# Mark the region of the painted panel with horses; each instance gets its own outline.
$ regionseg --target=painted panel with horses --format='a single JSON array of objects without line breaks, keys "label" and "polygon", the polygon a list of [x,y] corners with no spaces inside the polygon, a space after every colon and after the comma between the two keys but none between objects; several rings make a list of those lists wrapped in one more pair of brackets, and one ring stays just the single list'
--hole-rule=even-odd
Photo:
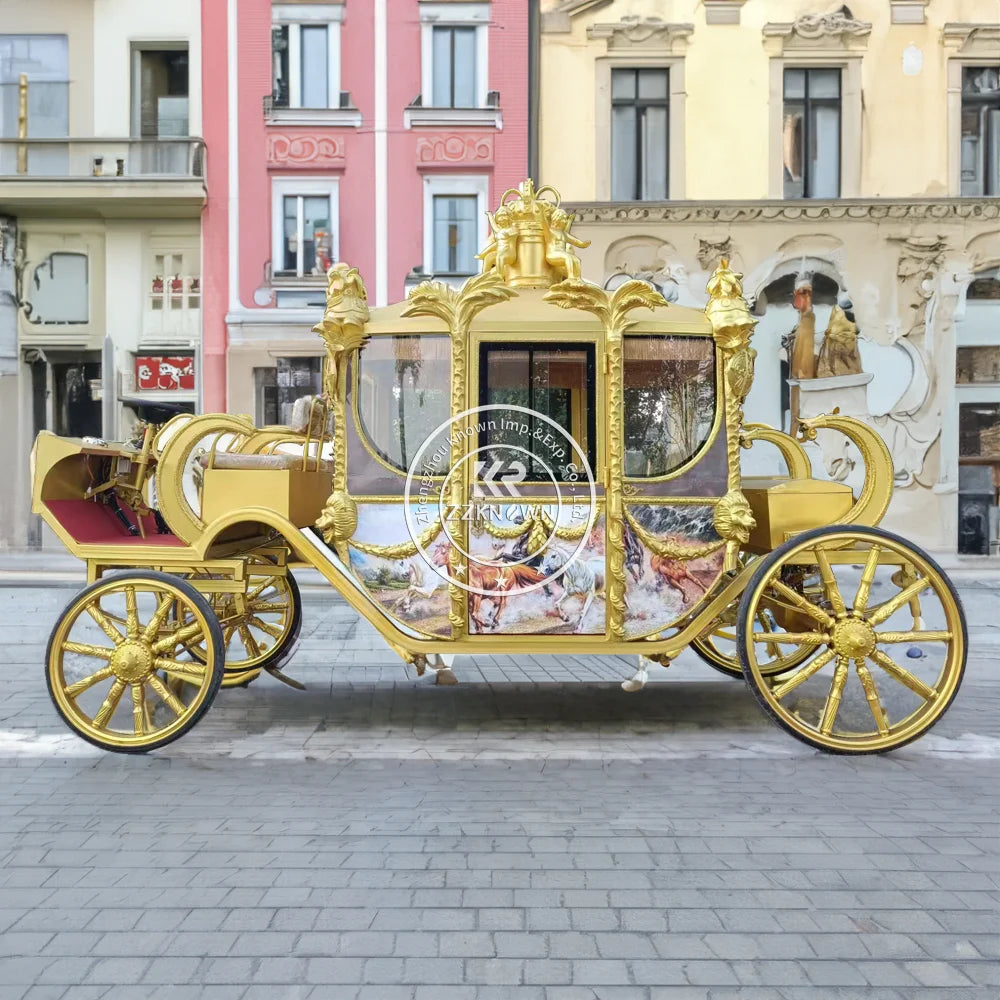
[{"label": "painted panel with horses", "polygon": [[479,528],[470,532],[469,550],[472,556],[470,584],[479,583],[481,590],[495,593],[469,594],[469,629],[471,633],[512,634],[603,634],[605,630],[605,526],[603,514],[596,515],[588,535],[589,505],[564,505],[560,513],[555,505],[533,507],[534,517],[502,508],[498,517],[482,522]]},{"label": "painted panel with horses", "polygon": [[627,507],[624,535],[626,562],[626,634],[628,638],[637,638],[665,628],[700,602],[723,570],[724,542],[717,534],[713,525],[714,506],[709,504],[635,504]]}]

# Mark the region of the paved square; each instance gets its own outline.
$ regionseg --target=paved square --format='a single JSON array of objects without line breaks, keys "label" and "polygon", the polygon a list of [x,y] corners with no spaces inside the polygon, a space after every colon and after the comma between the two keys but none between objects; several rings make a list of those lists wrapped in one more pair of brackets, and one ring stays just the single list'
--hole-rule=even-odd
[{"label": "paved square", "polygon": [[828,757],[797,743],[764,718],[743,683],[723,678],[687,654],[639,694],[627,695],[617,686],[632,664],[589,657],[460,657],[457,688],[417,681],[329,589],[305,591],[303,643],[287,671],[310,687],[300,694],[265,677],[248,689],[222,692],[206,718],[177,744],[141,758],[105,754],[69,734],[47,701],[42,662],[48,630],[72,590],[55,587],[0,587],[0,775],[0,1000],[76,998],[305,998],[587,1000],[995,999],[1000,993],[1000,715],[999,592],[983,582],[962,586],[974,642],[965,687],[932,735],[882,758]]}]

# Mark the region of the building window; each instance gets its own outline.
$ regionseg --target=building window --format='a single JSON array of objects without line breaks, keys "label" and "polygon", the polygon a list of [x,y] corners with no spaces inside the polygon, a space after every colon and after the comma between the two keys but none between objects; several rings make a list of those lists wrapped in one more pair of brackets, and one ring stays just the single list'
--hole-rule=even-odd
[{"label": "building window", "polygon": [[840,196],[841,100],[841,71],[837,69],[785,68],[784,73],[784,100],[782,132],[784,198],[835,198]]},{"label": "building window", "polygon": [[668,196],[669,101],[668,96],[669,73],[667,69],[640,68],[615,68],[611,73],[612,159],[612,199],[620,201],[645,200],[665,200]]},{"label": "building window", "polygon": [[472,108],[476,106],[476,29],[472,27],[446,27],[433,27],[433,88],[432,99],[434,107]]},{"label": "building window", "polygon": [[479,249],[476,238],[477,222],[476,217],[477,195],[435,195],[433,199],[433,269],[435,273],[460,274],[473,274],[477,270],[475,257]]},{"label": "building window", "polygon": [[1000,66],[962,67],[961,138],[961,195],[966,196],[995,196],[1000,194]]},{"label": "building window", "polygon": [[302,277],[312,275],[323,275],[337,258],[337,181],[278,179],[273,183],[274,205],[274,225],[273,272],[276,277]]},{"label": "building window", "polygon": [[418,105],[427,108],[479,109],[487,107],[489,3],[480,2],[452,3],[421,0],[418,7],[421,26],[421,99]]},{"label": "building window", "polygon": [[[62,138],[68,136],[68,39],[66,35],[0,35],[0,137],[17,138],[20,74],[26,74],[28,82],[28,136],[34,138]],[[28,156],[28,173],[34,175],[65,174],[68,154],[66,148],[56,144],[50,147],[32,146]],[[0,174],[9,175],[17,172],[17,145],[5,143],[0,150]]]},{"label": "building window", "polygon": [[86,254],[73,252],[53,252],[33,269],[25,293],[26,302],[25,309],[26,315],[31,323],[48,325],[85,324],[89,322],[89,291],[88,258]]},{"label": "building window", "polygon": [[273,6],[272,47],[272,99],[275,108],[340,108],[340,23],[344,7],[339,4],[313,5],[279,5]]},{"label": "building window", "polygon": [[168,137],[186,137],[189,133],[189,61],[187,47],[168,49],[136,49],[134,53],[133,106],[133,134],[145,138]]},{"label": "building window", "polygon": [[153,258],[150,297],[150,310],[169,312],[200,308],[200,275],[191,273],[191,261],[184,259],[190,255],[180,252],[154,254]]},{"label": "building window", "polygon": [[489,195],[489,175],[455,175],[432,173],[424,176],[423,273],[437,276],[463,278],[480,270],[476,255],[487,242],[486,213]]},{"label": "building window", "polygon": [[259,367],[254,369],[256,408],[256,419],[258,426],[290,425],[295,401],[303,396],[321,394],[323,357],[308,357],[277,357],[275,367]]}]

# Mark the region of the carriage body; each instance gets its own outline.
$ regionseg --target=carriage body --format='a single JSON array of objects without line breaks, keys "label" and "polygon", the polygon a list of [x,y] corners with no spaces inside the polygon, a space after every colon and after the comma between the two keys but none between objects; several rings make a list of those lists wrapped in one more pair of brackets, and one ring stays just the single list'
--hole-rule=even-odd
[{"label": "carriage body", "polygon": [[[822,648],[842,689],[843,663],[868,655],[872,629],[832,596],[833,566],[862,566],[862,584],[871,588],[876,570],[888,566],[912,611],[914,583],[940,571],[898,545],[852,542],[837,526],[875,529],[892,494],[892,461],[877,434],[861,422],[835,414],[801,422],[805,438],[823,430],[844,433],[857,445],[866,463],[866,484],[857,498],[842,484],[814,480],[802,442],[778,430],[744,423],[742,405],[753,382],[752,319],[737,276],[723,260],[709,281],[705,310],[668,305],[652,285],[629,279],[610,291],[582,279],[567,214],[528,182],[504,196],[481,272],[459,289],[425,281],[403,303],[370,310],[359,273],[343,263],[330,268],[325,316],[315,329],[326,349],[322,397],[305,399],[288,427],[257,428],[244,416],[177,417],[132,448],[40,435],[33,453],[34,507],[87,566],[94,598],[80,597],[56,627],[49,655],[50,687],[62,716],[86,738],[114,749],[148,749],[180,734],[153,724],[145,688],[174,682],[174,715],[191,720],[203,707],[181,709],[178,692],[195,686],[209,703],[220,683],[248,683],[264,668],[282,677],[302,616],[291,567],[311,565],[420,673],[428,664],[444,675],[456,653],[628,653],[666,665],[691,643],[710,663],[770,690],[776,678]],[[107,659],[112,691],[81,724],[76,695],[97,682],[66,679],[66,652]],[[739,453],[750,446],[778,447],[789,474],[773,480],[743,479]],[[135,700],[134,732],[106,739],[103,728],[129,685]],[[105,648],[68,639],[69,624],[86,613],[114,645]],[[964,660],[964,626],[949,608],[949,657]],[[136,587],[156,609],[145,630],[136,623]],[[893,744],[878,721],[876,745],[844,743],[836,749],[881,749]],[[834,532],[830,545],[794,546],[817,530]],[[107,571],[122,566],[144,583],[114,583]],[[115,592],[126,603],[116,617],[102,611]],[[741,652],[723,652],[718,637],[731,635]],[[766,642],[755,638],[753,622],[766,623]],[[915,611],[909,634],[924,634]]]}]

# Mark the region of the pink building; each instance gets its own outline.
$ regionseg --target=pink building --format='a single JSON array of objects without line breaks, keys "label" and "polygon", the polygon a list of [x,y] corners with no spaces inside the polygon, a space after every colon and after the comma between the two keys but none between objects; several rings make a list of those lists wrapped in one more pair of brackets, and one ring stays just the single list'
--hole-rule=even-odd
[{"label": "pink building", "polygon": [[474,256],[486,241],[486,211],[528,172],[528,0],[342,0],[281,3],[268,0],[223,0],[202,4],[204,123],[209,198],[203,221],[203,408],[249,413],[260,423],[284,423],[293,398],[319,386],[319,340],[310,330],[323,311],[326,267],[343,259],[360,268],[374,306],[401,300],[408,286],[423,276],[458,281],[479,270]]}]

